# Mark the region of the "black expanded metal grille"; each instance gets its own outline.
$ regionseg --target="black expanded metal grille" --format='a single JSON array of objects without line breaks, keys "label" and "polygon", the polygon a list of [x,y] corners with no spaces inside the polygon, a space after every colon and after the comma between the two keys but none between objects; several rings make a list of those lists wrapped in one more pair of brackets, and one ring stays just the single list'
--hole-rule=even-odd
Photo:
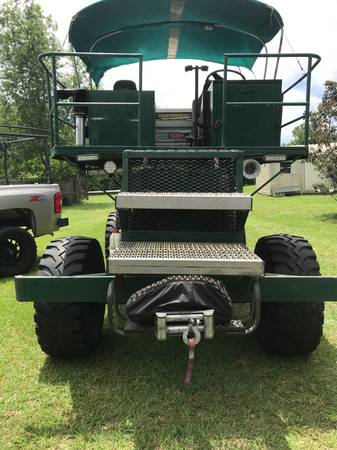
[{"label": "black expanded metal grille", "polygon": [[128,191],[131,192],[230,192],[236,192],[235,169],[236,160],[230,159],[209,158],[193,159],[168,159],[146,158],[140,158],[136,159],[129,159],[128,182]]},{"label": "black expanded metal grille", "polygon": [[166,210],[120,210],[120,214],[121,226],[124,231],[154,231],[213,232],[234,232],[242,230],[246,221],[248,213],[240,211],[216,211],[202,210],[198,211]]}]

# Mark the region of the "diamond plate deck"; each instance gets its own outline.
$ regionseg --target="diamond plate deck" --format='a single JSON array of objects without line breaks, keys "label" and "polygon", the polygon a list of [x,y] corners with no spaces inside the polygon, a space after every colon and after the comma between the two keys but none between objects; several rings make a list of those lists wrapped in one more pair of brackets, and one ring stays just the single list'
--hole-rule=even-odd
[{"label": "diamond plate deck", "polygon": [[252,208],[252,197],[241,193],[211,193],[181,192],[124,192],[119,194],[116,199],[116,205],[117,209],[145,209],[198,210],[213,210],[250,211]]},{"label": "diamond plate deck", "polygon": [[221,275],[262,276],[264,272],[264,262],[246,247],[242,244],[210,243],[168,242],[122,242],[117,249],[111,250],[109,260],[109,273],[114,274],[186,274]]}]

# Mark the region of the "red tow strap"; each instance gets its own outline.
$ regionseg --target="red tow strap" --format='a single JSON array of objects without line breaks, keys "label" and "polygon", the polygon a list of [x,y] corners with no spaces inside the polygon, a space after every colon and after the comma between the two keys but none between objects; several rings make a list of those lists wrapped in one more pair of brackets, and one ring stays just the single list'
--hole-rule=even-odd
[{"label": "red tow strap", "polygon": [[192,379],[192,375],[194,363],[194,357],[196,345],[196,339],[194,338],[190,338],[188,339],[189,345],[188,343],[189,351],[189,358],[188,360],[184,378],[184,385],[190,386]]}]

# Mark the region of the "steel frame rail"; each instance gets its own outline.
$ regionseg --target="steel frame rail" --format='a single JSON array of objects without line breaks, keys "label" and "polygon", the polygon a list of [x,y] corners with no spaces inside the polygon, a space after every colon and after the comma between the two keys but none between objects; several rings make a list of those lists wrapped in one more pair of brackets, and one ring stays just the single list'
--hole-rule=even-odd
[{"label": "steel frame rail", "polygon": [[[270,274],[267,273],[263,276],[258,278],[254,277],[247,277],[229,276],[221,278],[226,285],[234,303],[248,302],[256,280],[258,281],[261,291],[261,302],[265,303],[282,302],[317,302],[322,301],[337,302],[337,277],[329,276],[297,276]],[[15,277],[16,298],[20,302],[42,302],[46,303],[53,302],[59,303],[72,302],[90,302],[107,303],[107,294],[110,283],[115,283],[116,276],[103,273],[75,276],[19,276]],[[133,287],[134,292],[142,287],[138,285]],[[148,280],[144,277],[143,284],[148,284]],[[132,275],[128,280],[135,279]]]}]

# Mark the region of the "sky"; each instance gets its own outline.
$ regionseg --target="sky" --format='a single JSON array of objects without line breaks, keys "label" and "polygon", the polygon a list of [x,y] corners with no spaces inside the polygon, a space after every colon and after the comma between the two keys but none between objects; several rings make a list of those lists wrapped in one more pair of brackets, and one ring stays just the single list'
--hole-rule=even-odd
[{"label": "sky", "polygon": [[[312,88],[312,108],[316,107],[322,95],[325,80],[337,80],[337,28],[336,24],[337,10],[337,0],[265,0],[265,2],[277,9],[281,15],[285,24],[285,33],[287,38],[282,51],[291,51],[288,40],[295,52],[309,52],[319,54],[322,58],[322,62],[314,72]],[[156,106],[162,108],[175,107],[189,107],[194,96],[193,74],[184,72],[185,62],[179,61],[145,62],[144,73],[144,89],[156,90]],[[93,0],[36,0],[41,6],[45,14],[52,15],[58,26],[57,35],[62,44],[67,38],[67,33],[72,17],[81,9],[93,3]],[[137,79],[137,69],[134,65],[121,68],[114,69],[104,78],[104,85],[109,86],[119,79]],[[299,66],[295,63],[289,64],[283,63],[280,72],[285,81],[294,79],[299,72]],[[302,90],[297,90],[287,100],[292,101],[301,101],[304,99]],[[292,118],[302,113],[294,108],[285,112],[285,119]],[[269,46],[269,51],[277,51],[279,39],[277,36]],[[291,135],[291,130],[287,129],[285,135],[285,139]],[[209,64],[210,68],[220,68],[216,65]],[[0,4],[4,1],[0,0]]]}]

